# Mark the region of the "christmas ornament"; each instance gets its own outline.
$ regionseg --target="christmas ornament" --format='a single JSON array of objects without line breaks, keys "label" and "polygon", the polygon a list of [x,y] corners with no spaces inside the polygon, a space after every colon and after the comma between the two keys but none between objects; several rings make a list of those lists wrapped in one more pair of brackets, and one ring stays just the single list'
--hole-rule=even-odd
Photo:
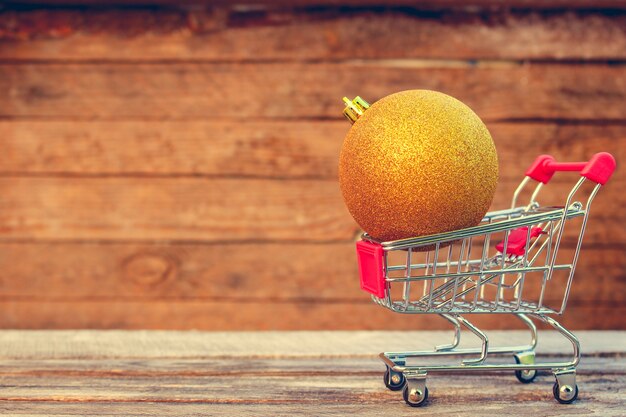
[{"label": "christmas ornament", "polygon": [[371,237],[380,241],[386,241],[433,234],[474,226],[480,222],[492,202],[498,178],[498,164],[495,146],[486,126],[470,108],[456,99],[443,93],[426,90],[409,90],[387,96],[371,105],[359,97],[352,100],[345,98],[344,114],[353,124],[344,141],[339,162],[339,178],[341,190],[348,209],[355,220]]}]

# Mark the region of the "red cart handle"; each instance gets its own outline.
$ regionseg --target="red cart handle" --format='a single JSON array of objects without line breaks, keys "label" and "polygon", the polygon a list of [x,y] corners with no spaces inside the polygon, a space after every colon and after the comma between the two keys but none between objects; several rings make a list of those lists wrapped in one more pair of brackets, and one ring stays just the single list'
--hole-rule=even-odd
[{"label": "red cart handle", "polygon": [[555,158],[549,155],[543,155],[539,156],[527,171],[525,175],[537,181],[547,184],[556,171],[579,171],[582,176],[603,186],[610,178],[616,167],[616,161],[610,153],[604,152],[596,154],[587,162],[557,163]]}]

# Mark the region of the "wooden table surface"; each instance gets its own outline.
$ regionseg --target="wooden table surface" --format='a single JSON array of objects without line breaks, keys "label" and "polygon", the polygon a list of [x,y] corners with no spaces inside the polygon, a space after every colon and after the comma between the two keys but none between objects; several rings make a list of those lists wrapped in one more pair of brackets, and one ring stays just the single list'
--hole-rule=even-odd
[{"label": "wooden table surface", "polygon": [[[430,374],[428,381],[430,396],[427,407],[418,409],[406,406],[399,392],[388,391],[382,383],[383,365],[375,356],[382,350],[427,349],[436,344],[448,342],[452,334],[443,332],[232,332],[119,331],[0,331],[0,414],[5,415],[36,416],[105,415],[151,415],[168,416],[201,415],[237,416],[242,415],[338,415],[357,414],[361,416],[464,415],[499,416],[503,415],[558,416],[577,415],[626,416],[626,332],[579,331],[584,357],[578,369],[579,400],[571,405],[559,405],[552,397],[553,375],[541,373],[533,384],[520,384],[510,372],[483,374]],[[552,332],[542,332],[537,350],[552,360],[569,352],[569,344]],[[491,345],[505,343],[525,343],[527,335],[522,332],[490,332]],[[474,342],[469,335],[464,335],[465,341]]]}]

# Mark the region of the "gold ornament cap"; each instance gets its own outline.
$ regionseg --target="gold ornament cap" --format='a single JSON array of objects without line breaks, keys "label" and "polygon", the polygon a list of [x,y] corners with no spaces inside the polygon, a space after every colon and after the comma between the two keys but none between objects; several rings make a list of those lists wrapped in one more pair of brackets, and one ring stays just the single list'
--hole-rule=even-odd
[{"label": "gold ornament cap", "polygon": [[359,96],[358,96],[351,100],[346,97],[343,97],[343,100],[346,105],[343,111],[344,115],[353,125],[359,117],[370,107],[370,104]]}]

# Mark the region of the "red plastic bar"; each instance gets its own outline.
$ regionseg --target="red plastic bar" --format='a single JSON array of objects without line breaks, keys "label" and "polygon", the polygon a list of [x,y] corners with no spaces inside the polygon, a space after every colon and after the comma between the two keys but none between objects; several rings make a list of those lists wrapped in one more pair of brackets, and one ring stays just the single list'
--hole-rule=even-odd
[{"label": "red plastic bar", "polygon": [[379,298],[384,298],[386,293],[384,267],[383,263],[384,257],[383,249],[380,245],[366,241],[357,241],[356,245],[360,277],[360,283],[363,290],[372,294]]},{"label": "red plastic bar", "polygon": [[549,155],[540,155],[526,172],[526,176],[545,184],[549,182],[556,171],[573,171],[580,172],[581,176],[588,178],[590,180],[602,185],[606,184],[612,175],[616,167],[616,162],[613,156],[609,153],[605,152],[595,154],[588,162],[580,162],[562,163],[556,162],[555,158]]}]

